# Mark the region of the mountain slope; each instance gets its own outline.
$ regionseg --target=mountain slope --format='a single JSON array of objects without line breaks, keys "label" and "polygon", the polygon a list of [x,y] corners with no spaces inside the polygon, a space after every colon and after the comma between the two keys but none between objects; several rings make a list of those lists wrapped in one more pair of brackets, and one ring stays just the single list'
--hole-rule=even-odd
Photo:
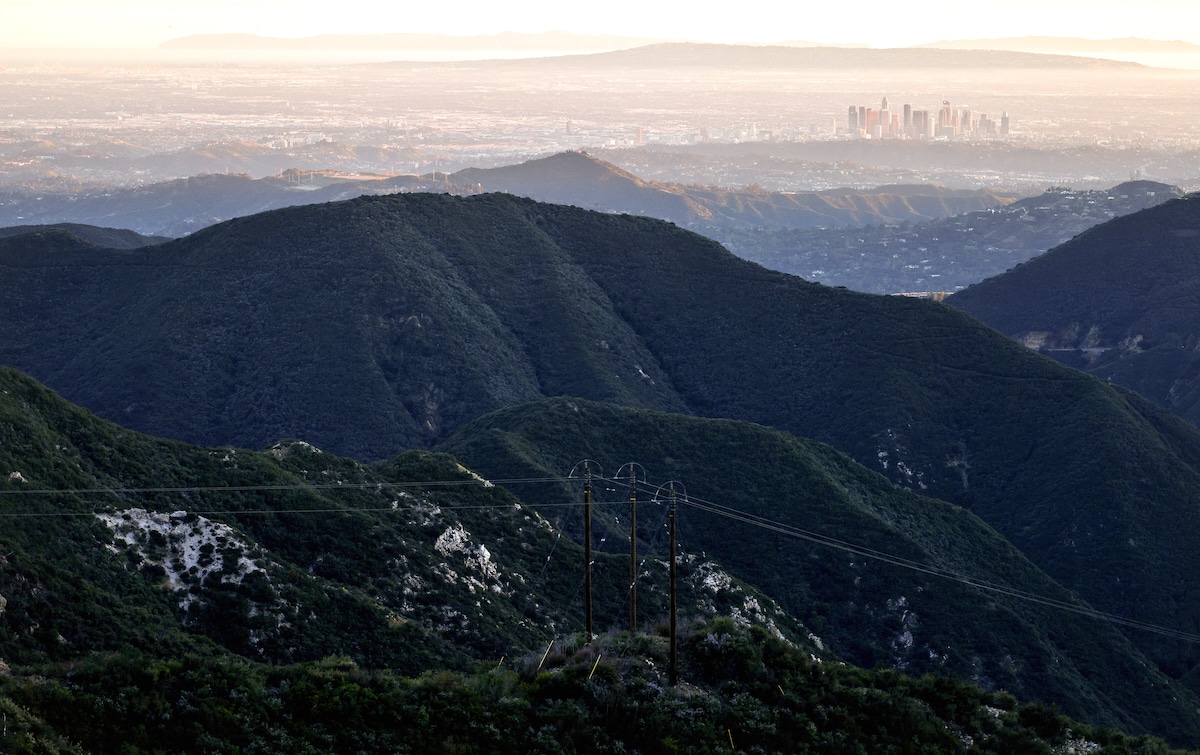
[{"label": "mountain slope", "polygon": [[[1200,525],[1190,513],[1200,491],[1200,433],[1150,403],[1037,355],[948,306],[825,288],[739,260],[712,242],[657,220],[597,213],[492,194],[479,196],[401,195],[283,210],[233,221],[145,251],[75,250],[52,252],[16,239],[0,240],[0,359],[44,380],[68,398],[136,429],[212,445],[265,446],[282,437],[302,437],[338,453],[378,459],[408,447],[434,445],[488,411],[556,394],[637,407],[749,420],[829,443],[903,486],[965,506],[1006,537],[1051,577],[1103,610],[1190,632],[1200,625]],[[1131,634],[1173,677],[1183,678],[1198,660],[1190,645]]]},{"label": "mountain slope", "polygon": [[[72,407],[23,375],[0,369],[0,492],[5,509],[0,656],[21,676],[56,663],[84,669],[69,695],[109,695],[98,667],[119,678],[138,668],[184,663],[193,675],[244,663],[309,664],[331,655],[348,657],[340,663],[410,674],[510,655],[538,656],[545,641],[581,627],[580,548],[560,538],[564,496],[579,497],[554,468],[531,465],[583,444],[591,451],[625,450],[630,437],[650,440],[635,454],[704,488],[740,469],[740,485],[717,490],[730,504],[754,510],[753,497],[775,485],[805,491],[756,510],[910,558],[1075,603],[973,516],[896,489],[830,449],[747,424],[649,413],[565,399],[512,410],[482,420],[450,444],[479,455],[499,429],[534,452],[490,461],[516,465],[522,480],[543,476],[529,507],[441,455],[413,452],[371,467],[334,457],[299,441],[278,443],[266,453],[205,449],[139,436]],[[1180,742],[1200,739],[1196,699],[1157,672],[1120,634],[1105,625],[979,593],[918,574],[898,573],[860,559],[781,545],[777,563],[757,562],[736,532],[698,511],[684,509],[680,607],[686,624],[696,618],[759,625],[808,653],[952,674],[1031,699],[1047,699],[1094,723],[1162,734]],[[597,627],[624,627],[628,572],[620,546],[596,552],[593,571]],[[664,542],[654,535],[643,542],[638,605],[644,626],[666,618]],[[821,624],[831,648],[738,576],[766,578],[772,592]],[[671,466],[654,453],[677,453],[682,439],[694,457]],[[642,526],[653,533],[663,507],[644,504]],[[733,559],[732,577],[714,560],[719,552]],[[595,507],[611,511],[601,485]],[[606,531],[613,543],[623,534],[619,523]],[[775,460],[771,467],[751,466],[762,457]]]},{"label": "mountain slope", "polygon": [[[1178,732],[1194,716],[1192,697],[1154,673],[1148,685],[1137,689],[1145,663],[1116,629],[1108,624],[896,566],[896,558],[1015,590],[1068,601],[1073,600],[981,521],[959,508],[900,490],[828,447],[748,423],[684,417],[561,398],[503,410],[474,422],[441,446],[484,474],[511,479],[550,477],[591,456],[613,477],[624,461],[642,462],[651,480],[680,480],[679,541],[687,550],[715,557],[732,573],[756,585],[815,630],[837,655],[857,665],[898,667],[912,673],[949,674],[1022,697],[1053,701],[1074,717],[1136,731]],[[597,495],[598,507],[610,520],[599,536],[621,548],[628,532],[624,485],[609,483],[614,491]],[[639,530],[645,538],[660,539],[668,490],[651,485],[640,492]],[[570,487],[543,484],[513,486],[525,500],[553,503],[573,496]],[[890,557],[884,562],[837,549],[848,544]],[[805,537],[788,537],[780,528],[799,528]],[[770,527],[752,526],[758,518],[768,519]],[[1117,720],[1107,718],[1113,708],[1122,712]]]},{"label": "mountain slope", "polygon": [[1195,348],[1200,331],[1200,206],[1194,197],[1188,197],[1102,225],[1009,272],[977,284],[952,297],[949,302],[1012,337],[1051,356],[1136,391],[1194,423],[1200,423],[1200,365]]},{"label": "mountain slope", "polygon": [[[212,652],[215,647],[255,661],[292,664],[342,654],[369,668],[387,667],[410,675],[432,668],[462,668],[479,659],[534,651],[554,636],[582,628],[581,547],[561,540],[558,529],[503,489],[487,483],[444,455],[412,452],[370,467],[325,453],[302,441],[281,441],[264,453],[200,448],[143,436],[98,419],[9,368],[0,368],[0,500],[5,506],[0,625],[0,658],[13,665],[72,660],[93,653],[129,648],[152,653]],[[752,617],[819,653],[805,630],[764,596],[725,575],[718,564],[706,559],[682,570],[681,608],[691,614],[722,616],[702,576],[723,576],[728,604],[752,603],[760,608]],[[617,555],[597,554],[595,604],[603,627],[624,624],[625,564]],[[653,561],[644,568],[643,612],[650,622],[666,614],[665,567]]]}]

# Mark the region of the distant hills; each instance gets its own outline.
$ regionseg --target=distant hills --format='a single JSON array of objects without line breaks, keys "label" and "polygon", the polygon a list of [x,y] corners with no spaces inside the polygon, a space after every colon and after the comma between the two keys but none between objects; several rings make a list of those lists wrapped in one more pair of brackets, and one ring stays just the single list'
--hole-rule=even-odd
[{"label": "distant hills", "polygon": [[127,229],[106,228],[76,223],[60,223],[45,225],[22,225],[6,227],[0,227],[0,238],[33,234],[49,234],[61,232],[88,243],[112,249],[134,249],[157,244],[170,240],[169,238],[144,236]]},{"label": "distant hills", "polygon": [[544,201],[609,212],[622,212],[664,219],[695,230],[753,227],[782,228],[858,225],[919,220],[958,214],[976,209],[1000,207],[1013,197],[988,191],[952,190],[934,186],[894,186],[858,191],[848,189],[816,192],[768,192],[763,190],[722,188],[647,182],[599,158],[580,152],[565,152],[515,165],[486,169],[468,169],[451,174],[448,179],[465,188],[474,187],[484,191],[500,191]]},{"label": "distant hills", "polygon": [[1105,39],[1092,39],[1072,37],[1042,36],[1005,37],[1003,38],[944,40],[916,46],[922,48],[970,50],[997,50],[1046,54],[1101,55],[1116,53],[1182,53],[1193,54],[1200,53],[1200,45],[1180,40],[1156,40],[1133,37]]},{"label": "distant hills", "polygon": [[[162,43],[159,48],[169,50],[331,50],[362,49],[408,51],[471,52],[496,51],[537,53],[583,51],[611,51],[662,45],[687,45],[709,49],[734,47],[747,49],[810,48],[849,50],[874,50],[865,44],[832,44],[803,40],[789,40],[771,44],[737,45],[719,45],[691,42],[676,42],[640,37],[551,31],[542,33],[507,32],[481,35],[458,35],[403,33],[357,34],[326,34],[297,38],[278,37],[248,34],[201,34],[175,38]],[[914,46],[910,49],[1009,51],[1044,55],[1101,56],[1111,53],[1199,53],[1200,46],[1179,40],[1152,40],[1133,37],[1114,39],[1090,39],[1071,37],[1028,36],[1003,38],[942,40]]]},{"label": "distant hills", "polygon": [[[168,40],[159,47],[166,50],[247,50],[260,51],[395,50],[397,54],[430,52],[463,53],[497,52],[507,54],[529,52],[529,59],[491,61],[494,66],[626,67],[630,66],[790,68],[938,68],[949,65],[972,68],[1138,68],[1136,64],[1037,50],[1019,50],[1003,47],[967,46],[951,47],[949,42],[910,48],[876,49],[861,45],[822,45],[799,41],[760,45],[746,45],[667,41],[611,35],[582,35],[560,32],[525,34],[508,32],[490,35],[386,34],[348,35],[328,34],[296,39],[243,34],[194,35]],[[545,53],[559,53],[545,59]]]},{"label": "distant hills", "polygon": [[[0,223],[84,223],[120,225],[145,234],[180,236],[233,217],[294,205],[312,204],[366,195],[429,190],[460,194],[498,191],[595,210],[659,217],[716,239],[740,257],[812,280],[874,293],[909,291],[952,291],[1004,271],[1103,221],[1182,195],[1178,188],[1149,181],[1128,182],[1105,191],[1055,188],[1038,196],[1016,200],[1011,194],[916,185],[888,186],[859,191],[847,189],[812,192],[770,192],[752,187],[737,189],[647,181],[600,158],[581,152],[565,152],[515,165],[426,175],[382,178],[344,176],[331,172],[289,170],[276,177],[255,180],[243,175],[206,175],[142,187],[77,193],[25,192],[0,195]],[[100,245],[121,246],[124,242],[91,238]]]},{"label": "distant hills", "polygon": [[[493,193],[469,197],[412,193],[285,209],[222,223],[173,242],[138,250],[107,250],[60,233],[49,239],[27,235],[0,239],[0,361],[21,368],[98,414],[146,432],[212,445],[258,448],[295,436],[337,453],[370,459],[443,442],[488,412],[562,394],[638,408],[747,420],[826,442],[904,487],[964,506],[992,526],[1055,580],[1102,610],[1188,631],[1200,618],[1200,531],[1190,508],[1200,493],[1200,431],[1139,397],[1039,356],[952,308],[933,303],[865,295],[816,285],[739,260],[713,242],[662,221],[592,212]],[[1131,631],[1129,637],[1173,678],[1183,680],[1200,659],[1189,645]]]},{"label": "distant hills", "polygon": [[837,69],[942,69],[948,67],[979,69],[1073,69],[1136,70],[1144,67],[1136,63],[1065,55],[1053,55],[985,49],[973,50],[905,48],[881,49],[853,47],[802,47],[779,45],[756,46],[685,42],[662,42],[628,49],[585,55],[567,55],[551,58],[533,58],[492,62],[499,68],[660,68],[725,68],[786,70]]},{"label": "distant hills", "polygon": [[878,190],[781,193],[647,182],[596,157],[579,152],[565,152],[511,166],[414,176],[348,178],[331,171],[287,170],[277,176],[256,180],[244,175],[204,175],[135,188],[88,191],[0,193],[0,224],[18,225],[72,222],[123,226],[144,234],[180,236],[223,220],[287,206],[326,202],[363,195],[418,191],[441,191],[460,194],[497,191],[608,212],[623,212],[661,218],[695,229],[759,227],[780,228],[877,224],[931,219],[1005,204],[1013,196],[989,191],[951,190],[933,186],[886,187]]},{"label": "distant hills", "polygon": [[1106,190],[1075,190],[1061,187],[1003,205],[922,222],[906,221],[852,228],[797,228],[784,230],[756,228],[714,228],[707,233],[741,257],[815,281],[873,293],[920,292],[927,291],[952,292],[998,274],[1032,258],[1111,218],[1130,214],[1184,195],[1179,188],[1151,181],[1131,181]]},{"label": "distant hills", "polygon": [[331,171],[308,171],[289,169],[269,178],[253,179],[246,175],[207,174],[139,187],[57,192],[0,192],[0,225],[26,227],[32,224],[87,224],[124,227],[140,234],[179,237],[224,220],[283,207],[340,200],[368,194],[383,194],[406,191],[449,191],[458,189],[441,178],[413,176],[347,178]]},{"label": "distant hills", "polygon": [[1193,354],[1200,332],[1200,206],[1192,195],[1096,227],[1037,258],[1006,273],[966,289],[948,301],[1026,345],[1110,381],[1130,388],[1200,425],[1200,365]]}]

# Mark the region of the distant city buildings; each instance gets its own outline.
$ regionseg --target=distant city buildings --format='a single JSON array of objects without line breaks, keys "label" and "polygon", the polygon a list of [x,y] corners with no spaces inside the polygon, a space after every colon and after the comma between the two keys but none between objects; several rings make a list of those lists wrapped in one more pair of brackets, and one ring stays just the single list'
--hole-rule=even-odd
[{"label": "distant city buildings", "polygon": [[848,107],[847,122],[847,134],[867,138],[929,139],[1007,136],[1010,132],[1010,119],[1006,110],[998,121],[984,114],[974,114],[969,108],[955,109],[948,100],[943,102],[939,110],[932,112],[928,110],[915,110],[911,104],[904,104],[901,112],[892,112],[889,106],[888,99],[884,96],[879,109],[852,105]]}]

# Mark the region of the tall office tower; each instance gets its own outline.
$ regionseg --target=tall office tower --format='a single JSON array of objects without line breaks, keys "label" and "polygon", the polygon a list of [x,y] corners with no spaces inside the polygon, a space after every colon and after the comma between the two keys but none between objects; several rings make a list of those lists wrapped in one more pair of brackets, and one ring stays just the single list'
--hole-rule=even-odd
[{"label": "tall office tower", "polygon": [[1000,125],[1000,131],[1001,135],[1008,135],[1010,130],[1010,122],[1008,112],[1004,111],[1001,118]]},{"label": "tall office tower", "polygon": [[960,123],[961,127],[960,134],[969,135],[975,132],[972,112],[969,108],[962,111],[961,119]]},{"label": "tall office tower", "polygon": [[857,106],[849,106],[848,113],[848,129],[852,134],[858,131],[859,127],[858,110]]},{"label": "tall office tower", "polygon": [[867,108],[864,106],[859,106],[858,111],[858,117],[859,129],[866,129],[867,112]]},{"label": "tall office tower", "polygon": [[863,129],[868,134],[873,134],[875,127],[880,125],[879,118],[880,112],[872,109],[865,109],[865,117],[862,123]]},{"label": "tall office tower", "polygon": [[910,136],[913,134],[913,110],[911,104],[905,104],[903,107],[903,131],[905,135]]},{"label": "tall office tower", "polygon": [[947,128],[953,125],[953,117],[949,100],[943,100],[939,118],[938,126]]},{"label": "tall office tower", "polygon": [[912,124],[911,133],[914,138],[923,138],[927,137],[928,121],[928,111],[913,111],[912,116]]},{"label": "tall office tower", "polygon": [[889,109],[888,105],[888,101],[886,96],[885,95],[882,99],[881,110],[885,111]]}]

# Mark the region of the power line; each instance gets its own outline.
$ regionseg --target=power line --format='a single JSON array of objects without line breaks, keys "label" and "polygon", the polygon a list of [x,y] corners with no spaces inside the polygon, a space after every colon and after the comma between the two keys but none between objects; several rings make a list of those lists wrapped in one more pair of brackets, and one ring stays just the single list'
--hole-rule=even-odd
[{"label": "power line", "polygon": [[[1048,597],[919,562],[692,496],[681,499],[683,505],[746,524],[899,567],[952,581],[981,590],[1188,642],[1200,644],[1199,635],[1120,616],[1062,600]],[[332,483],[308,483],[226,486],[188,486],[0,489],[0,496],[61,495],[133,495],[144,494],[359,490],[528,484],[577,483],[579,478],[546,476],[485,480],[481,478],[395,482]],[[408,510],[408,506],[378,507],[228,509],[188,510],[189,514],[212,516],[221,515],[232,516],[301,514],[395,513]],[[90,511],[68,512],[28,512],[0,511],[0,519],[70,517],[91,517],[103,512]],[[440,509],[454,511],[479,510],[510,510],[515,507],[509,503],[468,505],[437,504]],[[548,508],[578,508],[584,505],[576,501],[529,503],[522,501],[519,506],[533,510]],[[591,501],[592,506],[628,506],[628,500]],[[661,489],[643,480],[636,480],[637,488],[653,494]],[[629,484],[627,479],[594,475],[595,479],[615,484]],[[655,497],[650,502],[663,503]]]},{"label": "power line", "polygon": [[74,488],[17,488],[0,490],[0,496],[17,495],[64,495],[131,494],[204,492],[240,492],[344,489],[349,490],[381,490],[386,488],[476,486],[563,482],[567,482],[569,478],[553,477],[517,478],[492,480],[466,479],[396,482],[326,483],[302,483],[214,486],[114,487]]},{"label": "power line", "polygon": [[900,557],[842,541],[717,504],[693,498],[683,499],[683,505],[789,536],[845,551],[866,558],[960,583],[971,587],[1113,623],[1193,643],[1200,643],[1200,636],[1134,619],[1129,619],[1088,607],[968,576],[943,568],[924,564]]},{"label": "power line", "polygon": [[[682,503],[693,508],[791,537],[804,540],[896,566],[960,583],[971,587],[1113,623],[1193,643],[1200,643],[1200,635],[1194,634],[1112,614],[1089,607],[968,576],[940,567],[929,565],[899,556],[835,538],[703,499],[688,496],[682,499]],[[647,484],[646,490],[658,490]]]},{"label": "power line", "polygon": [[[324,514],[383,513],[395,513],[408,511],[412,508],[408,506],[389,507],[289,508],[231,509],[186,509],[184,513],[209,516],[220,515]],[[11,518],[89,517],[102,513],[111,513],[101,510],[87,511],[17,512],[0,512],[0,519]],[[436,504],[439,509],[453,511],[476,510],[513,510],[514,506],[511,502],[504,504]],[[534,510],[549,508],[582,508],[581,502],[520,503],[521,508]],[[592,506],[627,506],[626,501],[592,502]],[[157,513],[174,513],[162,511]]]}]

